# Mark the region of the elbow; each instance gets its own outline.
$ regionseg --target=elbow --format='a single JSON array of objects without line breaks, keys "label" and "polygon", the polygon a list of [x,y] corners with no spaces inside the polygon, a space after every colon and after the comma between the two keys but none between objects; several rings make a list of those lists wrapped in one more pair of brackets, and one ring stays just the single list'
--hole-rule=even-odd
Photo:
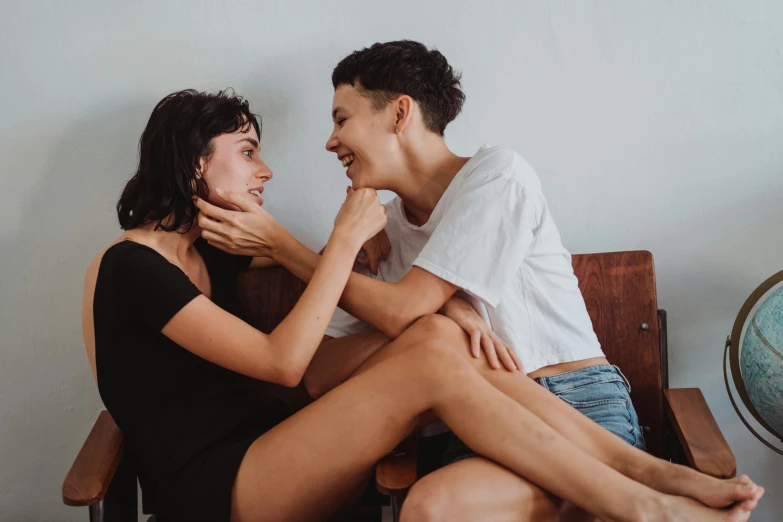
[{"label": "elbow", "polygon": [[298,373],[293,372],[289,372],[280,376],[280,378],[277,383],[288,388],[296,388],[301,383],[302,379],[302,375]]},{"label": "elbow", "polygon": [[276,383],[289,388],[295,388],[300,385],[303,379],[306,368],[293,364],[278,368]]},{"label": "elbow", "polygon": [[396,339],[410,327],[419,317],[408,314],[403,311],[394,311],[387,314],[383,324],[381,328],[379,328],[385,335],[392,339]]},{"label": "elbow", "polygon": [[328,391],[328,387],[316,376],[309,372],[305,372],[303,379],[305,389],[311,399],[315,400],[321,397]]}]

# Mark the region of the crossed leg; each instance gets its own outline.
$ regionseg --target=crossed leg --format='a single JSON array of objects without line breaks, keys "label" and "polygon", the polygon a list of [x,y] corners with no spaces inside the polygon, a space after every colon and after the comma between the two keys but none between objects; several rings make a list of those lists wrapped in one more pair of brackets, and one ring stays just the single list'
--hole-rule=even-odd
[{"label": "crossed leg", "polygon": [[532,483],[498,464],[482,457],[472,457],[449,465],[425,476],[414,485],[403,504],[400,519],[405,522],[432,522],[437,521],[470,522],[479,520],[489,522],[550,522],[558,520],[561,501]]},{"label": "crossed leg", "polygon": [[[627,478],[576,447],[533,414],[490,384],[461,354],[469,349],[466,337],[456,326],[445,326],[443,317],[422,320],[389,345],[406,348],[392,351],[385,357],[257,439],[247,452],[236,477],[232,497],[232,521],[317,521],[326,519],[364,479],[376,461],[396,446],[407,434],[434,415],[444,420],[462,440],[485,456],[558,496],[571,501],[604,520],[656,521],[694,520],[708,522],[745,522],[754,506],[745,504],[728,510],[709,509],[687,499],[661,494]],[[432,337],[432,326],[445,328],[442,336]]]},{"label": "crossed leg", "polygon": [[[479,359],[470,358],[466,351],[463,356],[496,388],[519,403],[587,453],[628,477],[663,493],[691,497],[711,507],[726,507],[733,503],[749,500],[759,495],[759,489],[745,476],[729,480],[719,480],[683,466],[676,465],[654,457],[630,445],[594,422],[522,374],[492,369],[483,358]],[[474,499],[484,518],[503,520],[507,511],[499,506],[521,498],[545,504],[541,509],[547,511],[552,500],[529,481],[510,473],[503,467],[481,459],[482,463],[460,465],[455,471],[454,463],[430,474],[412,489],[405,503],[411,506],[403,509],[403,520],[459,520],[462,515],[474,509]],[[400,344],[393,344],[377,352],[358,368],[354,375],[359,375],[408,346]],[[591,520],[589,516],[565,502],[560,512],[560,520],[567,521]],[[432,336],[454,336],[454,326],[445,321],[430,326]],[[460,470],[464,467],[481,469],[482,480],[474,479]],[[538,510],[536,506],[522,506],[515,515],[514,520],[524,520],[525,513],[531,509]],[[436,517],[437,506],[445,506],[450,516]],[[410,513],[420,513],[414,518],[410,518]]]}]

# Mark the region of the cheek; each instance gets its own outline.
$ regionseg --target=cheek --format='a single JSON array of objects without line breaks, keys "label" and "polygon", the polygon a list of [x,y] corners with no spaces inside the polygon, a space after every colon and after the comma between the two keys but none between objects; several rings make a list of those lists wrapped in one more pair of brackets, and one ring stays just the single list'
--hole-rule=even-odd
[{"label": "cheek", "polygon": [[213,165],[205,171],[204,178],[210,190],[210,198],[218,196],[214,195],[215,188],[219,188],[230,191],[242,191],[246,190],[246,186],[249,178],[246,172],[248,168],[241,159],[236,162],[221,162]]},{"label": "cheek", "polygon": [[238,211],[242,211],[238,207],[225,201],[221,198],[217,194],[214,189],[210,188],[209,195],[207,199],[208,202],[214,205],[227,210]]}]

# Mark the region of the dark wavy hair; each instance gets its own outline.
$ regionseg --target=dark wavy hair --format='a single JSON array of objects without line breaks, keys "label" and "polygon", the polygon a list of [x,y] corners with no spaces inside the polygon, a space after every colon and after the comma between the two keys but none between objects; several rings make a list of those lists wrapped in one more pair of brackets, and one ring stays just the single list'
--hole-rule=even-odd
[{"label": "dark wavy hair", "polygon": [[213,152],[212,139],[222,134],[247,131],[252,125],[261,139],[261,118],[250,111],[249,102],[229,89],[210,94],[189,89],[169,94],[155,106],[139,142],[139,160],[137,172],[126,185],[116,207],[121,228],[128,230],[150,223],[156,223],[155,230],[187,232],[191,228],[198,212],[192,199],[196,195],[206,200],[208,188],[202,177],[197,176],[202,158],[208,158]]},{"label": "dark wavy hair", "polygon": [[461,74],[453,70],[443,55],[437,50],[430,50],[421,43],[409,40],[375,43],[369,47],[352,53],[340,61],[332,73],[332,84],[335,89],[342,84],[352,85],[362,94],[370,99],[375,110],[379,110],[399,95],[407,95],[414,99],[421,107],[424,123],[429,130],[443,136],[447,125],[457,117],[465,101],[465,96],[460,85]]}]

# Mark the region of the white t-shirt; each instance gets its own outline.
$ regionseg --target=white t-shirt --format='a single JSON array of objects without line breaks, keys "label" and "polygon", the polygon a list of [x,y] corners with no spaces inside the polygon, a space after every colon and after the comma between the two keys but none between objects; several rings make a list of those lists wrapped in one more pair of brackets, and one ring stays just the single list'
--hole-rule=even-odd
[{"label": "white t-shirt", "polygon": [[[603,356],[574,273],[569,252],[564,248],[542,191],[539,179],[530,165],[512,150],[483,146],[459,171],[435,207],[428,222],[419,228],[406,219],[402,202],[398,197],[386,204],[389,223],[386,228],[391,245],[391,256],[380,264],[377,279],[392,283],[400,281],[415,265],[461,288],[460,296],[467,299],[498,336],[515,349],[526,372],[532,372],[545,366]],[[335,337],[347,336],[369,327],[338,308],[325,334]]]}]

